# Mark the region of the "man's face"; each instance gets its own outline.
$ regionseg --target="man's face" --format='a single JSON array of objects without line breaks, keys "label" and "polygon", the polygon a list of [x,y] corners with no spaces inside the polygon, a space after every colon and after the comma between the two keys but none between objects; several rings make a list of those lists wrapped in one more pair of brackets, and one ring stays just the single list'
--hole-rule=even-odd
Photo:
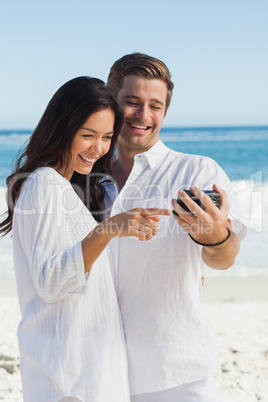
[{"label": "man's face", "polygon": [[137,153],[146,151],[154,145],[158,140],[159,136],[159,132],[163,123],[164,119],[166,103],[167,89],[166,83],[159,79],[148,79],[135,75],[124,76],[123,87],[118,93],[117,98],[124,112],[124,124],[118,139],[118,143],[129,150]]}]

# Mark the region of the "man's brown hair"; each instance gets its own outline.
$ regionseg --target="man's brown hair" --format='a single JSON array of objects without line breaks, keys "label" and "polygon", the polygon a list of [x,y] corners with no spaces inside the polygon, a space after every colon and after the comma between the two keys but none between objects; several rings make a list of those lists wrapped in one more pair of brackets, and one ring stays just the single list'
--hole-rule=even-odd
[{"label": "man's brown hair", "polygon": [[159,79],[163,80],[166,84],[167,88],[166,107],[165,112],[166,113],[171,101],[172,93],[174,86],[171,80],[171,75],[169,70],[165,64],[160,60],[142,53],[134,53],[126,55],[116,61],[111,68],[109,74],[107,83],[112,89],[117,96],[118,92],[122,89],[124,77],[130,75],[137,75],[147,79]]}]

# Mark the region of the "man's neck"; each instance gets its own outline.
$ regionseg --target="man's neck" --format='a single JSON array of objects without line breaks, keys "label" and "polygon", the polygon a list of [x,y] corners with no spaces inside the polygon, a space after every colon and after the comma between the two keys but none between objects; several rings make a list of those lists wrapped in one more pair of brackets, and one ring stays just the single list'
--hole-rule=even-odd
[{"label": "man's neck", "polygon": [[119,140],[117,143],[117,158],[112,169],[112,175],[116,182],[119,192],[123,188],[130,174],[134,164],[134,159],[135,155],[145,152],[151,148],[151,147],[146,148],[142,149],[132,149],[128,148],[124,145],[122,145]]},{"label": "man's neck", "polygon": [[112,174],[117,184],[118,190],[121,191],[121,190],[125,184],[129,176],[134,164],[134,157],[138,152],[128,150],[118,144],[117,145],[117,159],[113,167]]}]

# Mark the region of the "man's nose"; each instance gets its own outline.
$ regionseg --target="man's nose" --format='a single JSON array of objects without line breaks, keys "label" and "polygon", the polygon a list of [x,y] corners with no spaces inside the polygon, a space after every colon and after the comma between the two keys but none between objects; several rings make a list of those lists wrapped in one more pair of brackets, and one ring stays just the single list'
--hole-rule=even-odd
[{"label": "man's nose", "polygon": [[135,114],[135,116],[144,122],[148,119],[148,109],[146,105],[141,105],[136,109]]}]

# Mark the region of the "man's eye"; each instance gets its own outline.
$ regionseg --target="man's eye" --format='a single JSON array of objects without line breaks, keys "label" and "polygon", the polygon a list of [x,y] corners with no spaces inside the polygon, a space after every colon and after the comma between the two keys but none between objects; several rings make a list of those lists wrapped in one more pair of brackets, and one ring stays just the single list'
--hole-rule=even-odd
[{"label": "man's eye", "polygon": [[152,105],[151,108],[155,110],[160,110],[163,109],[159,106]]},{"label": "man's eye", "polygon": [[133,106],[137,106],[138,104],[139,103],[128,101],[127,100],[127,104]]}]

